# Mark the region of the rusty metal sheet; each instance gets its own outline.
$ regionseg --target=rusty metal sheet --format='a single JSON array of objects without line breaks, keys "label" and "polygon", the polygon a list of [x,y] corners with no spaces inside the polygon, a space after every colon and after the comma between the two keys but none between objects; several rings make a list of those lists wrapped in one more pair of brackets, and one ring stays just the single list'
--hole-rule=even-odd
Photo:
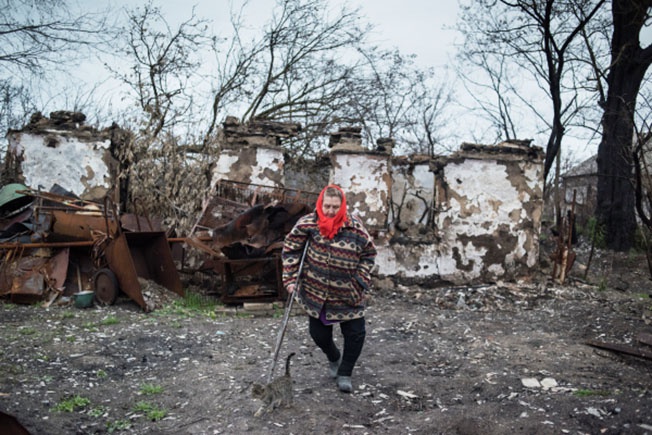
[{"label": "rusty metal sheet", "polygon": [[51,233],[48,237],[48,241],[82,241],[93,240],[91,231],[98,231],[107,234],[107,223],[108,225],[108,234],[113,234],[117,231],[118,225],[116,221],[109,219],[97,214],[91,215],[76,212],[72,213],[58,210],[51,211],[53,218]]},{"label": "rusty metal sheet", "polygon": [[20,290],[20,281],[27,278],[31,271],[40,269],[46,262],[48,258],[30,256],[22,257],[21,253],[11,252],[7,252],[3,260],[0,275],[0,295],[11,294],[15,289]]},{"label": "rusty metal sheet", "polygon": [[70,254],[69,248],[62,249],[56,254],[47,262],[45,269],[50,280],[50,285],[56,289],[63,289],[66,280],[69,262]]},{"label": "rusty metal sheet", "polygon": [[46,287],[45,279],[42,273],[42,265],[40,266],[24,272],[24,273],[15,275],[13,281],[10,296],[11,301],[15,303],[35,303],[43,299],[44,294]]},{"label": "rusty metal sheet", "polygon": [[304,191],[297,189],[283,188],[225,180],[219,180],[216,186],[216,194],[209,198],[195,228],[211,229],[226,224],[251,207],[257,204],[296,203],[305,205],[312,208],[318,199],[319,192]]},{"label": "rusty metal sheet", "polygon": [[6,231],[16,224],[19,224],[28,220],[32,215],[32,210],[33,209],[29,208],[25,210],[5,219],[0,219],[0,231]]},{"label": "rusty metal sheet", "polygon": [[52,288],[58,290],[63,290],[66,279],[69,259],[69,249],[64,249],[51,256],[40,256],[34,255],[10,259],[3,264],[0,282],[0,294],[9,294],[11,301],[19,303],[33,303],[41,301],[44,297],[47,290]]},{"label": "rusty metal sheet", "polygon": [[128,231],[135,232],[139,232],[148,231],[150,232],[163,231],[163,229],[160,220],[152,219],[148,217],[131,214],[123,214],[120,216],[120,220],[122,228]]},{"label": "rusty metal sheet", "polygon": [[164,232],[143,232],[129,233],[123,232],[109,243],[106,252],[106,257],[110,268],[116,276],[121,290],[142,307],[145,311],[149,310],[142,294],[138,277],[151,280],[182,296],[184,293],[178,273],[173,261],[169,245]]}]

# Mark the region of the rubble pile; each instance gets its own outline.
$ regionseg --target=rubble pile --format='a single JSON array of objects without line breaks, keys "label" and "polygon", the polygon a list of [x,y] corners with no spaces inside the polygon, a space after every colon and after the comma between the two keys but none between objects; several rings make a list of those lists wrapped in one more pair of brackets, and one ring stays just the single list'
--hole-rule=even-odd
[{"label": "rubble pile", "polygon": [[72,295],[86,291],[94,291],[97,303],[113,304],[121,290],[148,312],[154,307],[144,300],[140,278],[153,281],[178,294],[183,295],[180,281],[170,253],[169,243],[159,224],[142,217],[126,214],[120,215],[107,197],[103,204],[81,199],[56,185],[47,193],[16,183],[4,185],[0,191],[0,296],[17,303],[32,303],[43,302],[45,306],[60,302],[70,303]]}]

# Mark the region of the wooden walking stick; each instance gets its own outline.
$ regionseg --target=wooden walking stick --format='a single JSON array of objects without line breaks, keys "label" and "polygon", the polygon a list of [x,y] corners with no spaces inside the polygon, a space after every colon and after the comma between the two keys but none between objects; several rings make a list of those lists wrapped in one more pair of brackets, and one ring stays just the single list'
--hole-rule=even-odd
[{"label": "wooden walking stick", "polygon": [[280,330],[277,337],[275,349],[269,375],[268,376],[268,383],[271,383],[276,365],[280,349],[285,333],[291,310],[295,292],[297,292],[301,283],[302,271],[306,254],[309,244],[309,238],[305,244],[301,258],[297,275],[297,279],[294,291],[292,293],[288,293],[285,310]]}]

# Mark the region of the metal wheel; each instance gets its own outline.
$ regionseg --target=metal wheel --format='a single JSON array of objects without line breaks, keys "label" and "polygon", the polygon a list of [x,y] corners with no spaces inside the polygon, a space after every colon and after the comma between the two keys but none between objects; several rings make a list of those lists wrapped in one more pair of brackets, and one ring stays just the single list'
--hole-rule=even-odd
[{"label": "metal wheel", "polygon": [[111,305],[115,303],[119,293],[119,285],[115,275],[109,268],[104,268],[99,270],[94,274],[93,279],[95,298],[100,304],[107,305]]}]

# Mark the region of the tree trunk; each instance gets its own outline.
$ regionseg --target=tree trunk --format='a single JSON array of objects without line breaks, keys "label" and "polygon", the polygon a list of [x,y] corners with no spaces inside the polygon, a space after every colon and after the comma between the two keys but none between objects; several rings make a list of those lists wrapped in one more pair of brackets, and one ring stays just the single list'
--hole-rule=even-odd
[{"label": "tree trunk", "polygon": [[606,228],[606,241],[609,248],[619,251],[625,251],[632,247],[636,225],[635,212],[635,194],[632,181],[633,173],[633,165],[631,156],[636,99],[645,73],[652,60],[650,48],[641,49],[639,42],[639,34],[647,16],[648,8],[652,6],[652,0],[613,0],[612,10],[614,27],[611,50],[612,66],[607,77],[608,92],[602,119],[603,134],[598,150],[597,217]]}]

